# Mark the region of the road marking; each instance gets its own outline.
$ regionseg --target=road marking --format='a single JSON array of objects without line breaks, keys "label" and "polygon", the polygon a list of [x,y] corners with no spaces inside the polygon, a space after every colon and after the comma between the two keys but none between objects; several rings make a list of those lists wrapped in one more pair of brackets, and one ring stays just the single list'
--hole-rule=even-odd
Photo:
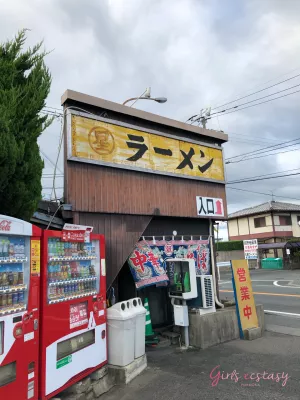
[{"label": "road marking", "polygon": [[[300,295],[294,294],[290,294],[274,293],[257,292],[253,292],[253,294],[262,295],[270,296],[274,296],[291,297],[295,297],[300,298]],[[233,293],[233,290],[219,290],[220,292]]]},{"label": "road marking", "polygon": [[284,315],[289,316],[293,316],[297,318],[300,318],[300,314],[294,313],[285,312],[279,311],[269,310],[265,310],[263,311],[267,314]]},{"label": "road marking", "polygon": [[274,281],[273,284],[274,285],[278,287],[287,288],[296,289],[300,288],[300,286],[294,286],[280,285],[278,282],[280,281]]}]

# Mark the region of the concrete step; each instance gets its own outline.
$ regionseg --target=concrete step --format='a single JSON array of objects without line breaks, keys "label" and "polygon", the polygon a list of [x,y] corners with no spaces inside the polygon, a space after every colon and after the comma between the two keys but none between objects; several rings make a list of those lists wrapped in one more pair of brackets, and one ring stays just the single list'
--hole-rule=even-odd
[{"label": "concrete step", "polygon": [[181,335],[179,333],[170,331],[166,331],[162,333],[162,336],[169,339],[171,344],[173,345],[177,345],[180,344],[180,337]]}]

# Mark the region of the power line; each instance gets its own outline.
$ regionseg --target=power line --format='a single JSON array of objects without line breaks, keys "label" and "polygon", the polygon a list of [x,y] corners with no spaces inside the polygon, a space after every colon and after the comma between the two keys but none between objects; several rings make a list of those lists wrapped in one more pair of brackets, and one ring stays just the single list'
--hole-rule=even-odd
[{"label": "power line", "polygon": [[[240,97],[236,99],[222,104],[218,106],[212,108],[212,110],[215,110],[243,99],[249,97],[266,90],[288,81],[296,78],[300,76],[300,73],[296,75],[291,77],[259,90],[244,96]],[[199,117],[199,114],[195,114],[186,121],[186,122],[191,121],[191,123],[197,122],[196,121],[200,119],[194,120],[195,117]],[[281,75],[278,76],[278,79],[280,76],[284,76],[299,69],[300,68],[296,68],[288,73]],[[277,78],[274,78],[264,83],[267,83],[275,80]],[[258,87],[264,85],[262,84],[263,85],[258,85]],[[225,115],[227,114],[222,114]]]},{"label": "power line", "polygon": [[[263,177],[270,176],[278,174],[285,173],[289,172],[296,171],[300,170],[300,168],[295,168],[293,169],[285,170],[267,174],[263,174],[249,177],[249,179]],[[248,179],[247,177],[245,178],[241,178],[242,180],[247,179]],[[239,180],[241,179],[236,179],[235,182]]]},{"label": "power line", "polygon": [[[261,139],[266,140],[260,136],[258,136],[251,134],[245,134],[239,133],[228,131],[226,129],[226,133],[228,133],[230,135],[240,136],[248,138],[254,138]],[[270,139],[272,138],[265,138],[269,141],[272,141],[277,142],[281,140],[279,139],[274,139],[276,138]]]},{"label": "power line", "polygon": [[[300,149],[300,148],[295,148],[297,149],[285,150],[287,151],[282,151],[275,153],[267,154],[263,154],[258,156],[246,158],[239,160],[235,161],[231,161],[225,162],[225,164],[236,163],[247,161],[255,159],[262,158],[274,155],[291,152],[295,151],[299,151]],[[295,144],[293,145],[298,145],[299,143]],[[278,150],[280,149],[276,149],[274,150]]]},{"label": "power line", "polygon": [[[237,138],[230,135],[229,135],[229,141],[225,143],[224,142],[224,146],[236,143],[236,142],[247,143],[251,145],[260,146],[264,146],[268,144],[270,144],[273,142],[264,141],[260,141],[256,139]],[[256,150],[259,151],[260,149]]]},{"label": "power line", "polygon": [[212,108],[215,109],[222,107],[226,105],[231,104],[238,101],[251,96],[255,94],[259,93],[273,87],[288,81],[296,78],[300,76],[300,74],[298,74],[290,78],[284,80],[272,85],[257,91],[245,96],[239,98],[229,102],[223,104],[219,106]]},{"label": "power line", "polygon": [[43,107],[46,109],[52,109],[57,110],[61,112],[62,112],[62,109],[61,108],[57,108],[45,105],[47,106]]},{"label": "power line", "polygon": [[[246,192],[258,194],[271,196],[271,194],[269,193],[259,192],[245,189],[235,188],[227,186],[226,185],[226,189],[228,189],[233,190]],[[283,198],[285,199],[296,200],[300,201],[300,199],[291,197],[283,196],[281,196],[273,194],[274,197]]]},{"label": "power line", "polygon": [[[240,158],[239,157],[253,154],[254,155],[253,153],[258,154],[266,152],[265,150],[271,150],[269,149],[277,150],[287,147],[292,146],[299,143],[295,143],[292,145],[289,143],[295,142],[300,140],[300,138],[295,139],[284,142],[282,142],[278,144],[265,147],[261,149],[252,151],[250,152],[243,153],[238,155],[227,158],[226,161],[236,158]],[[289,146],[283,146],[281,145],[286,145],[289,144]],[[280,148],[277,148],[278,147]]]},{"label": "power line", "polygon": [[251,182],[264,180],[275,179],[275,178],[288,177],[298,175],[300,175],[300,172],[296,173],[281,175],[265,177],[250,179],[242,180],[238,181],[226,182],[229,184],[235,184]]},{"label": "power line", "polygon": [[[245,94],[245,95],[250,92],[251,93],[254,89],[262,87],[267,84],[271,82],[273,82],[281,78],[291,74],[300,69],[300,67],[298,67],[293,69],[288,72],[278,75],[277,75],[273,78],[250,87],[246,90],[241,92],[240,91],[238,95],[242,95]],[[223,97],[225,101],[231,97],[229,96],[225,97]],[[225,104],[218,106],[214,107],[214,109],[218,108],[223,106]],[[233,96],[232,94],[231,98]]]},{"label": "power line", "polygon": [[[48,161],[48,162],[55,167],[55,163],[46,155],[44,151],[40,148],[40,152]],[[57,168],[61,173],[62,175],[63,173],[63,172],[58,166]]]},{"label": "power line", "polygon": [[[279,96],[272,99],[268,100],[255,104],[245,107],[242,108],[237,110],[230,111],[224,114],[220,115],[218,115],[218,117],[222,116],[239,111],[249,108],[266,103],[267,103],[274,100],[289,96],[290,95],[300,92],[300,90],[298,90],[293,92],[292,92],[285,95]],[[217,117],[217,115],[210,118],[211,119]],[[208,117],[207,119],[209,119]]]},{"label": "power line", "polygon": [[[54,174],[52,173],[45,173],[41,175],[44,177],[46,176],[53,177]],[[64,176],[64,174],[58,174],[55,176]]]},{"label": "power line", "polygon": [[271,177],[271,176],[285,173],[295,171],[299,171],[300,169],[300,168],[295,168],[293,169],[280,171],[272,173],[267,174],[263,174],[254,176],[248,177],[237,179],[233,181],[229,182],[231,183],[235,183],[244,182],[244,180],[256,178],[267,177]]},{"label": "power line", "polygon": [[228,162],[225,162],[225,164],[236,163],[238,163],[251,160],[256,159],[262,158],[279,154],[281,154],[295,151],[299,151],[300,149],[300,148],[295,148],[297,149],[294,149],[283,151],[278,152],[269,154],[265,154],[253,157],[251,157],[240,160]]},{"label": "power line", "polygon": [[215,112],[216,113],[211,113],[210,116],[217,114],[220,114],[217,116],[219,116],[223,113],[230,110],[235,109],[241,106],[252,103],[265,98],[272,96],[276,94],[281,93],[294,88],[300,86],[300,84],[298,84],[293,86],[267,95],[250,101],[240,104],[237,105],[224,110]]},{"label": "power line", "polygon": [[[51,190],[54,188],[52,187],[43,187],[43,190]],[[57,187],[54,189],[63,189],[63,187]]]}]

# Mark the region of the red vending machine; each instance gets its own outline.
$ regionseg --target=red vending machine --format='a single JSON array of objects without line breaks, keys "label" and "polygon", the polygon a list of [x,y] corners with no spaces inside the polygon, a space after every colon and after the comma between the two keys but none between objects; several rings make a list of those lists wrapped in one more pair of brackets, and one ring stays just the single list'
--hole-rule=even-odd
[{"label": "red vending machine", "polygon": [[0,215],[0,399],[38,399],[39,322],[40,259],[41,230],[27,222],[6,216]]},{"label": "red vending machine", "polygon": [[43,248],[41,286],[41,335],[40,358],[41,366],[40,389],[40,399],[50,399],[58,393],[86,376],[107,362],[106,323],[106,288],[105,249],[104,236],[90,233],[92,228],[66,224],[63,231],[44,231],[43,238]]}]

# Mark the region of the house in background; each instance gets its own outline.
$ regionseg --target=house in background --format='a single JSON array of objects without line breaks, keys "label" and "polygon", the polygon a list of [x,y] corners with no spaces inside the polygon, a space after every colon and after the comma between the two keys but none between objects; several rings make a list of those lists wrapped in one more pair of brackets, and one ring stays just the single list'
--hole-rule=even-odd
[{"label": "house in background", "polygon": [[[260,244],[264,243],[268,244],[281,242],[285,242],[294,237],[300,237],[300,229],[299,225],[300,219],[300,205],[271,201],[259,205],[241,210],[231,214],[228,217],[228,228],[229,240],[238,240],[257,239]],[[282,251],[277,249],[275,244],[273,247],[265,250],[266,257],[282,257]]]}]

